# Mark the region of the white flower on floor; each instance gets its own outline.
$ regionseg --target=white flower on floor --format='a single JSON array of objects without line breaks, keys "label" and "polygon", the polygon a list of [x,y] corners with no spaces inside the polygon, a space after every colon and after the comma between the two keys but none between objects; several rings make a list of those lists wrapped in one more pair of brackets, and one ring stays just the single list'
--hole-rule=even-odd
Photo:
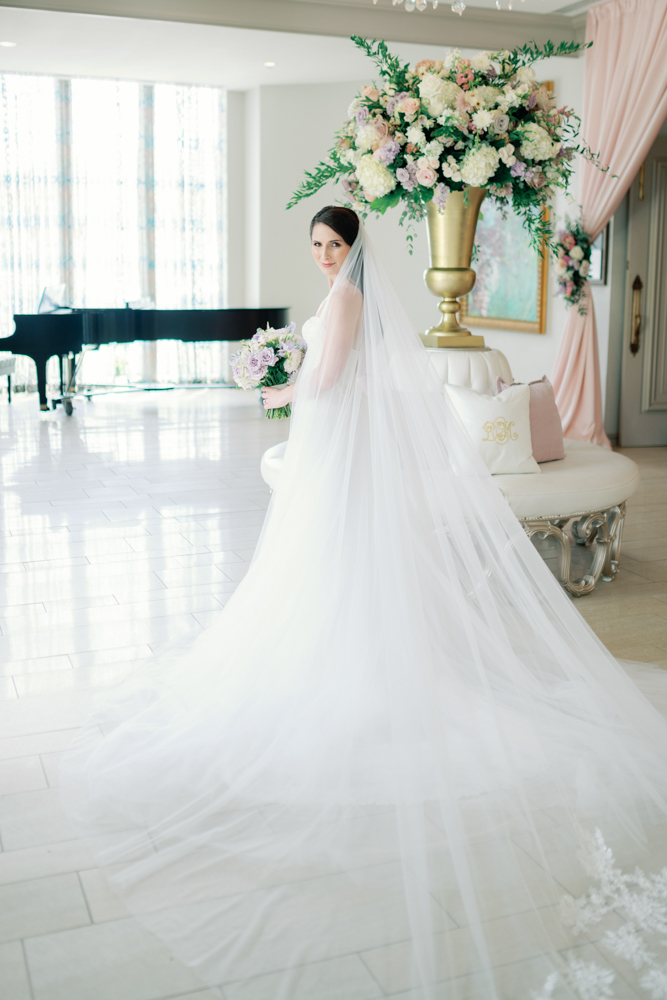
[{"label": "white flower on floor", "polygon": [[667,971],[659,968],[655,968],[642,977],[640,984],[648,993],[652,1000],[667,1000]]},{"label": "white flower on floor", "polygon": [[[625,920],[617,930],[607,930],[601,940],[601,946],[618,958],[628,962],[637,970],[647,969],[638,983],[652,1000],[667,1000],[667,964],[659,963],[643,935],[658,935],[658,944],[664,947],[667,930],[667,867],[657,874],[648,874],[637,868],[630,874],[615,866],[614,854],[606,844],[599,829],[592,835],[586,834],[587,848],[580,856],[584,870],[598,883],[579,899],[568,896],[561,901],[560,918],[578,934],[595,925],[611,912]],[[615,996],[612,986],[615,977],[611,970],[577,959],[570,959],[567,969],[563,971],[562,978],[581,1000],[601,1000]],[[552,974],[534,1000],[551,1000],[557,983]]]},{"label": "white flower on floor", "polygon": [[581,1000],[604,1000],[615,997],[612,985],[616,977],[613,971],[605,969],[593,962],[586,962],[580,959],[571,959],[568,964],[568,976],[569,984]]}]

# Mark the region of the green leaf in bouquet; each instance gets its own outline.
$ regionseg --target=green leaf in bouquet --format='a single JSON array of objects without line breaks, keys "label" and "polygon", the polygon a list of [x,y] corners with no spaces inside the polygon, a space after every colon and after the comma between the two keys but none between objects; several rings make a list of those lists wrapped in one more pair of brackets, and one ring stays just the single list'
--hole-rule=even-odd
[{"label": "green leaf in bouquet", "polygon": [[377,199],[370,203],[370,210],[384,215],[387,209],[394,207],[398,204],[401,199],[401,194],[400,189],[396,188],[391,192],[389,194]]}]

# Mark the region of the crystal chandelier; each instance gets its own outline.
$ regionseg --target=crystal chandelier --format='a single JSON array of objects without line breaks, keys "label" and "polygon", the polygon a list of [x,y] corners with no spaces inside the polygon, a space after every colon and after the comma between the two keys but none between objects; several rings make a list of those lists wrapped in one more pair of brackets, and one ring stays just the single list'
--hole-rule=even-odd
[{"label": "crystal chandelier", "polygon": [[[416,9],[421,12],[428,8],[428,0],[392,0],[393,7],[402,4],[407,12],[411,12]],[[451,12],[462,15],[466,7],[464,0],[455,0],[451,4]],[[430,0],[434,11],[439,5],[439,0]],[[502,10],[501,0],[495,0],[495,5],[498,10]],[[508,10],[513,10],[513,0],[508,0],[507,5]],[[378,0],[373,0],[373,4],[377,4]],[[526,0],[521,0],[522,4]]]}]

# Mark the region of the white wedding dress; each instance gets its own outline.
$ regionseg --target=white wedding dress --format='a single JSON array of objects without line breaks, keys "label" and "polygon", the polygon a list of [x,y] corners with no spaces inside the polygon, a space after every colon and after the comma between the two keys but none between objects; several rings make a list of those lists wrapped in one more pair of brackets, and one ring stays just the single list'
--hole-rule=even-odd
[{"label": "white wedding dress", "polygon": [[[538,1000],[667,997],[667,876],[656,876],[667,859],[667,723],[593,634],[538,556],[471,446],[362,230],[320,314],[303,327],[309,349],[297,385],[290,441],[253,564],[217,622],[193,643],[140,670],[102,702],[62,763],[63,796],[69,815],[134,913],[229,1000]],[[663,699],[667,677],[647,669],[644,676]]]}]

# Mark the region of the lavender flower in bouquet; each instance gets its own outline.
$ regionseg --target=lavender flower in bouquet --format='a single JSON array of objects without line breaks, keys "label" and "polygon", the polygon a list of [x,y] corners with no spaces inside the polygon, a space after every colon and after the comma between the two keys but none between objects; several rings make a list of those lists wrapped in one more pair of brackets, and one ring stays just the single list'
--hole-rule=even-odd
[{"label": "lavender flower in bouquet", "polygon": [[566,220],[566,229],[558,233],[558,259],[557,263],[558,293],[562,294],[568,306],[578,304],[580,315],[585,315],[586,310],[585,303],[582,299],[590,267],[592,248],[592,242],[580,223]]},{"label": "lavender flower in bouquet", "polygon": [[[265,330],[259,329],[249,341],[242,342],[241,349],[230,358],[234,380],[240,389],[252,389],[290,384],[295,381],[305,355],[306,345],[300,336],[295,333],[295,322],[286,327],[276,330],[268,326]],[[266,416],[270,419],[278,419],[290,417],[292,406],[288,405],[266,411]]]}]

